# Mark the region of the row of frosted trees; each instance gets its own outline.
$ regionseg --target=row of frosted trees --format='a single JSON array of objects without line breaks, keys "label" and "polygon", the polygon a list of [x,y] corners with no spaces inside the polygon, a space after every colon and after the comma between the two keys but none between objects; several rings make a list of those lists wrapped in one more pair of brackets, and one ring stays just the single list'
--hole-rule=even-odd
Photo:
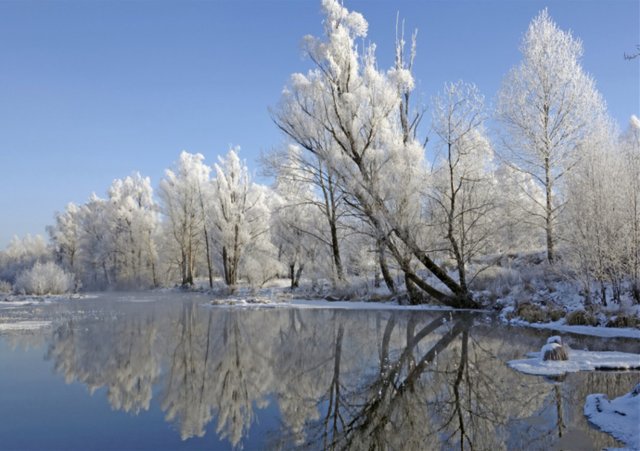
[{"label": "row of frosted trees", "polygon": [[[235,287],[241,275],[258,284],[277,274],[276,250],[270,239],[271,201],[267,188],[250,182],[246,166],[242,164],[235,151],[231,151],[212,168],[206,165],[202,155],[182,152],[174,168],[168,169],[159,189],[159,204],[154,198],[150,180],[137,174],[112,183],[105,200],[94,195],[83,205],[70,204],[64,212],[57,214],[55,225],[49,228],[57,260],[64,268],[74,273],[86,288],[132,288],[149,287],[178,282],[184,285],[193,285],[196,277],[207,276],[212,287],[214,277],[221,275],[228,286]],[[213,168],[216,177],[210,177]]]},{"label": "row of frosted trees", "polygon": [[[591,77],[581,69],[582,43],[557,27],[545,10],[533,19],[522,41],[522,60],[505,78],[493,110],[486,108],[484,98],[472,83],[447,83],[426,109],[413,106],[416,35],[408,46],[402,32],[397,33],[394,66],[385,72],[377,67],[374,44],[357,47],[366,37],[368,25],[363,17],[333,0],[324,0],[324,37],[304,37],[305,50],[314,67],[306,73],[293,74],[271,116],[288,142],[263,157],[263,171],[275,180],[272,188],[252,183],[247,169],[233,149],[213,167],[205,164],[203,155],[184,153],[160,183],[157,205],[148,179],[138,175],[114,182],[105,200],[94,196],[83,206],[70,205],[50,230],[58,261],[88,287],[136,287],[178,283],[189,286],[200,276],[212,286],[217,277],[233,288],[242,280],[257,286],[276,276],[288,276],[295,288],[303,276],[314,282],[325,278],[337,288],[368,276],[376,285],[384,283],[391,293],[405,289],[412,303],[430,298],[454,307],[477,307],[472,294],[475,277],[505,254],[544,248],[548,264],[568,267],[590,297],[599,291],[604,302],[608,286],[617,298],[627,286],[640,301],[640,123],[634,116],[627,131],[619,134]],[[420,123],[430,122],[429,139],[421,139]],[[490,134],[484,124],[490,119],[496,125]]]}]

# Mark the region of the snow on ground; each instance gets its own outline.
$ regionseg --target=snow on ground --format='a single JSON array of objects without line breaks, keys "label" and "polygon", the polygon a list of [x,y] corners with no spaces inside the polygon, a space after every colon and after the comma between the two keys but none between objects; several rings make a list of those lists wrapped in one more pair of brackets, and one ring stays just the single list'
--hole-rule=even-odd
[{"label": "snow on ground", "polygon": [[73,294],[49,295],[35,296],[37,295],[9,295],[2,298],[0,296],[0,307],[35,305],[51,304],[51,303],[60,301],[96,298],[97,294],[79,294],[75,293]]},{"label": "snow on ground", "polygon": [[44,301],[24,300],[4,300],[0,301],[0,307],[18,306],[31,305],[42,302]]},{"label": "snow on ground", "polygon": [[134,297],[128,297],[126,298],[120,299],[119,298],[117,302],[128,303],[151,303],[156,302],[160,299],[156,298],[152,298]]},{"label": "snow on ground", "polygon": [[620,352],[604,351],[597,352],[573,350],[568,350],[569,359],[565,361],[543,361],[541,352],[532,353],[528,354],[531,358],[519,360],[513,360],[508,362],[508,366],[517,371],[527,374],[543,376],[559,376],[571,372],[601,370],[640,370],[640,354],[636,354]]},{"label": "snow on ground", "polygon": [[51,326],[51,321],[17,321],[19,322],[5,323],[0,323],[0,332],[7,331],[22,331],[35,330]]},{"label": "snow on ground", "polygon": [[[355,301],[331,301],[322,299],[314,300],[297,299],[287,300],[274,300],[267,298],[256,297],[254,298],[220,298],[212,300],[208,305],[227,307],[239,307],[282,308],[321,309],[373,310],[406,310],[429,311],[465,311],[461,309],[453,309],[449,307],[425,304],[419,305],[401,305],[395,302],[377,302]],[[479,311],[477,310],[466,310],[469,311]]]},{"label": "snow on ground", "polygon": [[640,449],[640,382],[631,392],[610,401],[605,394],[592,394],[587,397],[584,409],[584,414],[591,423],[603,431],[608,433],[618,440],[624,443],[632,449]]},{"label": "snow on ground", "polygon": [[317,300],[308,300],[294,299],[288,304],[294,307],[300,308],[317,309],[339,309],[362,310],[371,310],[386,309],[392,310],[447,311],[455,310],[450,307],[424,304],[420,305],[403,305],[393,302],[375,302],[353,301],[339,301]]}]

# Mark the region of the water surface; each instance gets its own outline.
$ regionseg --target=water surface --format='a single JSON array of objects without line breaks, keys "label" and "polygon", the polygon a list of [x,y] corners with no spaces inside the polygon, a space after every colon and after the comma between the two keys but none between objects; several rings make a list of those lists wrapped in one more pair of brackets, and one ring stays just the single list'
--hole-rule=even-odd
[{"label": "water surface", "polygon": [[[559,381],[516,373],[505,362],[540,348],[551,332],[501,326],[485,314],[374,310],[246,309],[207,306],[205,297],[191,294],[102,294],[92,299],[68,301],[35,307],[0,308],[4,320],[47,320],[52,326],[34,331],[0,333],[0,449],[15,449],[315,449],[600,449],[621,444],[588,424],[581,413],[587,393],[602,392],[612,398],[629,391],[640,378],[637,372],[599,372],[571,374]],[[564,337],[572,347],[637,352],[638,340]]]}]

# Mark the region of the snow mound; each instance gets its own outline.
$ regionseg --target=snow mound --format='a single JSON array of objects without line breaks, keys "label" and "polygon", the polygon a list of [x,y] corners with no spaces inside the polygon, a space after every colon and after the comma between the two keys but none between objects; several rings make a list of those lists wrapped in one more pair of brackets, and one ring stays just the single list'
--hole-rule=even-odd
[{"label": "snow mound", "polygon": [[631,392],[610,401],[605,394],[592,394],[587,396],[586,402],[584,408],[584,413],[590,423],[627,445],[633,449],[640,449],[640,382]]},{"label": "snow mound", "polygon": [[52,321],[18,321],[20,322],[8,323],[0,323],[0,332],[7,331],[18,331],[35,330],[50,326]]},{"label": "snow mound", "polygon": [[513,360],[508,362],[508,366],[517,371],[527,374],[545,376],[559,376],[571,372],[602,370],[640,370],[640,354],[606,351],[596,352],[572,350],[568,350],[569,359],[564,361],[552,360],[542,361],[542,353],[530,353],[531,358],[519,360]]}]

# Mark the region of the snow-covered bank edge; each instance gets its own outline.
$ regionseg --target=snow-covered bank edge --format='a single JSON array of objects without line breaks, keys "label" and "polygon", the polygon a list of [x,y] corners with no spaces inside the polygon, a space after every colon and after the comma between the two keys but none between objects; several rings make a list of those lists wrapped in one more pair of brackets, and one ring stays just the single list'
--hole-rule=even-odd
[{"label": "snow-covered bank edge", "polygon": [[592,394],[587,397],[584,408],[584,414],[587,418],[589,422],[604,432],[606,432],[632,449],[640,449],[640,382],[631,392],[610,401],[605,394]]},{"label": "snow-covered bank edge", "polygon": [[76,293],[72,294],[48,295],[10,295],[0,296],[0,307],[7,306],[17,306],[32,305],[36,304],[40,305],[55,302],[71,300],[79,300],[96,298],[97,294],[81,294]]},{"label": "snow-covered bank edge", "polygon": [[353,310],[391,310],[408,311],[465,312],[474,312],[493,313],[487,310],[459,309],[455,309],[445,306],[441,306],[428,304],[414,305],[403,305],[393,302],[361,301],[331,301],[324,299],[302,299],[280,300],[272,300],[267,298],[255,297],[243,298],[219,297],[202,305],[226,308],[287,308],[310,309],[330,309]]},{"label": "snow-covered bank edge", "polygon": [[528,353],[529,358],[520,360],[512,360],[507,363],[510,368],[525,374],[541,376],[559,376],[569,373],[583,371],[608,370],[640,370],[640,354],[635,354],[622,352],[606,351],[593,352],[591,351],[568,350],[568,360],[550,360],[544,361],[540,353]]},{"label": "snow-covered bank edge", "polygon": [[640,329],[632,328],[623,328],[596,326],[566,325],[563,319],[555,322],[543,323],[531,323],[518,319],[506,320],[501,315],[501,320],[506,324],[523,327],[527,327],[574,334],[592,336],[606,338],[633,338],[640,339]]},{"label": "snow-covered bank edge", "polygon": [[212,305],[217,307],[266,308],[288,308],[321,309],[370,310],[430,311],[470,311],[496,315],[499,320],[506,325],[535,328],[566,333],[607,338],[633,338],[640,339],[640,329],[632,328],[621,328],[598,326],[588,326],[566,325],[564,319],[555,322],[543,323],[530,323],[518,318],[508,319],[502,314],[498,314],[491,310],[468,310],[454,309],[450,307],[430,304],[412,305],[402,305],[395,302],[365,301],[331,301],[324,299],[279,299],[267,297],[217,297],[204,305]]},{"label": "snow-covered bank edge", "polygon": [[45,328],[51,326],[51,321],[19,321],[15,322],[0,323],[0,333],[4,332],[27,331],[31,331],[40,329]]}]

